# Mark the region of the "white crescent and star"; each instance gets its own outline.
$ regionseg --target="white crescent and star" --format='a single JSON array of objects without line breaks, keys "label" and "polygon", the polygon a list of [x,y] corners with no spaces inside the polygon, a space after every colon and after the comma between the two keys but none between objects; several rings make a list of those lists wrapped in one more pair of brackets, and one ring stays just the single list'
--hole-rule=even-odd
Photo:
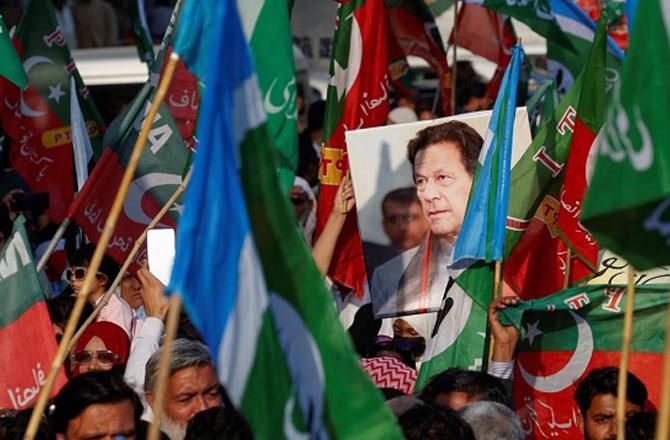
[{"label": "white crescent and star", "polygon": [[353,14],[346,18],[352,20],[349,54],[346,68],[344,68],[334,59],[334,74],[330,79],[329,84],[335,87],[337,92],[338,102],[350,90],[359,73],[362,61],[362,52],[363,46],[361,30],[357,21]]},{"label": "white crescent and star", "polygon": [[[594,343],[592,331],[589,325],[582,317],[570,310],[570,316],[575,320],[578,336],[575,351],[566,365],[559,371],[553,374],[546,376],[537,376],[529,373],[519,361],[519,367],[521,375],[526,382],[532,387],[537,390],[546,393],[554,393],[562,391],[572,385],[585,371],[590,362],[594,348]],[[533,327],[536,333],[532,337],[533,339],[537,336],[539,321],[528,326],[529,332]]]},{"label": "white crescent and star", "polygon": [[[179,185],[182,179],[179,175],[163,173],[149,173],[138,178],[133,181],[132,186],[124,203],[124,212],[128,218],[137,223],[145,225],[151,223],[151,218],[147,216],[142,207],[142,200],[145,193],[155,187],[166,185]],[[179,206],[172,209],[181,213],[182,205],[177,205]]]},{"label": "white crescent and star", "polygon": [[[53,64],[53,61],[47,57],[39,55],[31,56],[23,62],[23,65],[26,75],[29,75],[32,68],[39,64]],[[44,115],[47,111],[38,111],[28,106],[23,99],[24,90],[20,90],[20,111],[25,116],[35,118]],[[60,90],[60,85],[57,85],[58,90],[53,90],[57,88],[49,86],[51,93],[48,97],[54,99],[59,102],[60,97],[66,94]],[[57,95],[59,91],[62,95]]]}]

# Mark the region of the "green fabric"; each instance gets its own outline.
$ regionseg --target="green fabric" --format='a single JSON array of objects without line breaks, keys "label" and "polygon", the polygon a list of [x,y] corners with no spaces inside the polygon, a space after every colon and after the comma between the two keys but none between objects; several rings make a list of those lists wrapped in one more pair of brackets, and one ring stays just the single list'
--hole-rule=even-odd
[{"label": "green fabric", "polygon": [[0,253],[0,301],[2,305],[0,316],[0,328],[4,328],[15,321],[33,305],[44,300],[44,296],[37,273],[25,226],[25,219],[20,215],[14,222],[11,236],[7,240]]},{"label": "green fabric", "polygon": [[21,62],[9,35],[8,30],[1,15],[0,17],[0,58],[3,61],[0,65],[0,76],[4,77],[15,84],[22,89],[25,89],[28,85],[28,79],[26,75]]},{"label": "green fabric", "polygon": [[670,101],[670,27],[667,4],[658,0],[639,2],[636,21],[645,25],[635,27],[620,84],[615,85],[608,108],[606,130],[601,134],[594,173],[584,204],[581,221],[597,238],[602,245],[625,258],[639,271],[670,263],[670,225],[667,221],[670,202],[670,151],[667,147],[670,131],[667,116],[667,105]]},{"label": "green fabric", "polygon": [[139,4],[144,0],[128,0],[128,10],[130,18],[133,35],[140,60],[150,65],[151,65],[154,59],[153,46],[153,41],[149,29],[147,28],[146,17],[142,14],[144,7]]}]

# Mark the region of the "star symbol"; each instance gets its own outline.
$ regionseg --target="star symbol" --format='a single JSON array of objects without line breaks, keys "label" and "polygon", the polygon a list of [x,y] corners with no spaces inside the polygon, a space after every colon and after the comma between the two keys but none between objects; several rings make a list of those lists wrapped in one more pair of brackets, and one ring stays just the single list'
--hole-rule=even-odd
[{"label": "star symbol", "polygon": [[66,94],[66,93],[62,91],[61,84],[57,84],[54,86],[48,86],[50,91],[50,93],[47,99],[54,99],[58,104],[60,99],[60,98]]},{"label": "star symbol", "polygon": [[530,345],[532,346],[534,339],[538,336],[542,334],[542,331],[539,330],[539,319],[534,323],[529,323],[527,326],[526,334],[524,338],[528,340]]},{"label": "star symbol", "polygon": [[345,92],[346,88],[347,74],[347,69],[341,67],[337,60],[334,60],[334,75],[330,79],[329,84],[335,87],[337,92],[338,102],[342,97]]}]

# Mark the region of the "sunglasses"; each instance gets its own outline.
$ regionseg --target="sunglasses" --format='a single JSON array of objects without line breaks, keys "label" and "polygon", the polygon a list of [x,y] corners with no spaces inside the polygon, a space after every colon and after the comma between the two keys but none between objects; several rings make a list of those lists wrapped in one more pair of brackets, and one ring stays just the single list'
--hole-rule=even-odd
[{"label": "sunglasses", "polygon": [[[74,266],[71,268],[66,270],[66,277],[68,280],[72,279],[79,280],[83,280],[87,273],[87,267],[82,267]],[[97,272],[97,276],[100,278],[107,276],[101,272]]]},{"label": "sunglasses", "polygon": [[92,362],[95,358],[99,362],[103,364],[113,364],[119,362],[119,355],[109,350],[100,350],[95,352],[85,351],[81,351],[73,353],[71,357],[73,363],[80,364],[86,364]]}]

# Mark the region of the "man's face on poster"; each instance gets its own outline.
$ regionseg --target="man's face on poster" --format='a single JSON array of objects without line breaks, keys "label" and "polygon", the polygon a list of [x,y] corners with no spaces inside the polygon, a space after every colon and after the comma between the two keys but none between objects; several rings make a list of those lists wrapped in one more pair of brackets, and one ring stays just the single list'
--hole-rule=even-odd
[{"label": "man's face on poster", "polygon": [[414,169],[414,177],[417,189],[417,194],[426,218],[434,235],[444,239],[454,244],[463,222],[473,178],[468,172],[464,164],[458,145],[449,140],[429,145],[416,154]]}]

